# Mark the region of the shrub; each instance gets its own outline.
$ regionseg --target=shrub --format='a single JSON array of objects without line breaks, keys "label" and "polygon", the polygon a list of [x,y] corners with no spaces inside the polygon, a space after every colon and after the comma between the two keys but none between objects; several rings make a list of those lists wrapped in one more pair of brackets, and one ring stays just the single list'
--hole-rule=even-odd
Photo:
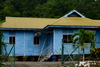
[{"label": "shrub", "polygon": [[90,49],[90,56],[95,59],[100,59],[100,48],[99,47],[95,47],[95,48]]}]

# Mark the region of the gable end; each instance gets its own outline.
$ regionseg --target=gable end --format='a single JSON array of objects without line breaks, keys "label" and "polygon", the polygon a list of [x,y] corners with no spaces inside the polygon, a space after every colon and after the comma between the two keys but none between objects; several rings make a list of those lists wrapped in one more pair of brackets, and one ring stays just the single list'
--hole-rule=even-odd
[{"label": "gable end", "polygon": [[82,15],[82,14],[75,10],[72,11],[62,17],[77,17],[86,18],[86,17]]}]

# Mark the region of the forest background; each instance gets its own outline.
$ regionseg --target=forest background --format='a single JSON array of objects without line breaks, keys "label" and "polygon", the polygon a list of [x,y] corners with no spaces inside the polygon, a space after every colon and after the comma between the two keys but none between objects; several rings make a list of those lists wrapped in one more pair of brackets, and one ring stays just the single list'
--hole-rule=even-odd
[{"label": "forest background", "polygon": [[15,17],[29,17],[44,18],[57,18],[61,17],[72,10],[74,10],[74,9],[78,11],[88,18],[99,20],[100,20],[100,0],[94,1],[96,0],[0,0],[0,21],[6,20],[5,19],[6,16]]}]

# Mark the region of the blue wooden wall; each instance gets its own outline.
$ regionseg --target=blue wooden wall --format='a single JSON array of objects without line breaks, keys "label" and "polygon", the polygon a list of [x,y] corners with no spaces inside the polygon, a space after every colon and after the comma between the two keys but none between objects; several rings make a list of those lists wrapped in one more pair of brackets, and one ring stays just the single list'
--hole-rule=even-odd
[{"label": "blue wooden wall", "polygon": [[[9,41],[9,36],[15,36],[16,38],[15,50],[15,54],[18,56],[29,55],[39,55],[41,51],[41,49],[44,43],[44,45],[45,45],[43,50],[47,48],[48,46],[52,44],[53,46],[52,45],[53,49],[53,50],[55,53],[56,54],[62,53],[61,52],[60,48],[61,50],[62,38],[63,34],[72,34],[78,31],[78,29],[59,29],[61,28],[57,29],[59,28],[55,29],[54,28],[53,33],[49,33],[47,36],[47,33],[41,33],[40,40],[40,44],[38,45],[34,45],[34,41],[33,43],[34,39],[33,41],[35,35],[33,31],[15,31],[14,30],[15,34],[9,34],[10,31],[3,31],[5,39],[4,37],[4,41],[8,43]],[[100,36],[100,32],[99,29],[96,29],[96,35],[95,33],[96,41],[96,46],[99,47],[100,47],[100,38],[99,40]],[[65,49],[65,54],[69,54],[67,52],[67,50],[70,54],[73,50],[72,45],[70,44],[65,44],[66,50]],[[11,46],[12,48],[12,45],[8,45],[7,43],[7,50],[9,53]],[[89,51],[90,47],[86,49],[85,50],[85,54],[89,54]],[[77,49],[74,53],[74,54],[78,54],[78,50]],[[81,49],[80,52],[81,53],[82,53]],[[45,41],[46,38],[46,43]]]},{"label": "blue wooden wall", "polygon": [[[4,35],[4,39],[5,37],[4,41],[7,43],[9,43],[9,36],[10,36],[15,36],[16,38],[15,50],[15,54],[18,56],[29,55],[39,55],[43,44],[46,37],[46,34],[42,33],[44,34],[41,34],[40,39],[40,44],[38,45],[34,45],[34,37],[35,35],[33,31],[13,31],[16,33],[13,35],[10,34],[10,35],[9,34],[10,31],[3,31]],[[49,38],[52,38],[51,34],[48,38],[50,39],[50,41],[47,40],[49,39],[46,40],[45,44],[45,48],[50,44],[48,43],[52,44],[52,40]],[[7,45],[7,51],[9,52],[11,47],[13,46],[8,44]]]},{"label": "blue wooden wall", "polygon": [[[53,36],[54,40],[54,48],[55,54],[59,54],[60,53],[61,55],[61,51],[60,48],[61,50],[62,38],[63,34],[72,34],[79,31],[77,30],[79,29],[54,29],[54,38]],[[98,31],[96,28],[95,32],[96,31],[95,35],[96,41],[96,46],[99,47],[100,47],[100,38],[99,40],[100,36],[100,32],[98,28]],[[75,49],[72,48],[72,44],[65,44],[65,49],[64,53],[66,54],[70,53]],[[90,46],[90,44],[86,44],[88,45],[88,48],[85,49],[85,54],[89,54]],[[74,54],[78,54],[78,49],[73,53]],[[80,50],[79,48],[80,54],[82,54],[81,48]]]}]

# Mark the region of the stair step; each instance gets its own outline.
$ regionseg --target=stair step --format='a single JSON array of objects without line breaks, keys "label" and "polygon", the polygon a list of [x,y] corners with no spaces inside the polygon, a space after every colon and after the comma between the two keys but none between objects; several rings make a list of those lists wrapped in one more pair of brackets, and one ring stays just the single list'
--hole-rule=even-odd
[{"label": "stair step", "polygon": [[53,52],[50,53],[42,58],[40,61],[41,62],[50,58],[51,56],[52,54],[53,56]]}]

